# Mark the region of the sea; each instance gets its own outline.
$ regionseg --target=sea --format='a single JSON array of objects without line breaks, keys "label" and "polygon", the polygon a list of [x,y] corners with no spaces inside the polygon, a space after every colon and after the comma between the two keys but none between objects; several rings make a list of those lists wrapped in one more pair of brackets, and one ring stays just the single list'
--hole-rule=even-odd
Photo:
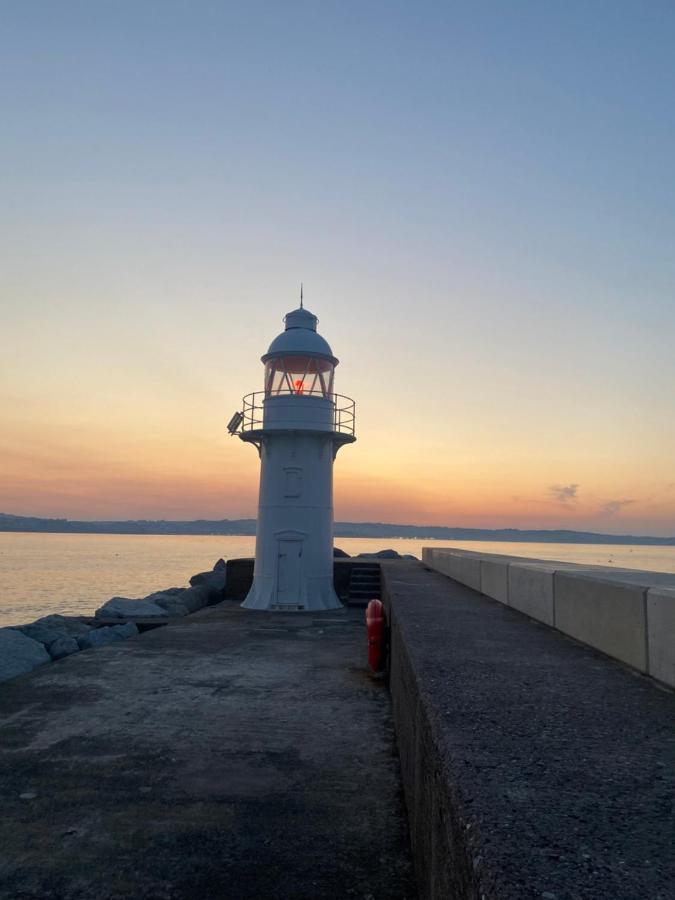
[{"label": "sea", "polygon": [[[20,533],[0,532],[0,626],[26,623],[49,614],[88,615],[112,596],[141,597],[161,588],[187,585],[191,575],[212,568],[216,560],[253,556],[255,539],[249,536],[119,535],[91,534]],[[338,538],[335,545],[352,555],[389,548],[421,558],[423,546],[449,546],[489,553],[497,553],[597,565],[675,573],[675,547],[620,545],[442,541],[402,539]]]}]

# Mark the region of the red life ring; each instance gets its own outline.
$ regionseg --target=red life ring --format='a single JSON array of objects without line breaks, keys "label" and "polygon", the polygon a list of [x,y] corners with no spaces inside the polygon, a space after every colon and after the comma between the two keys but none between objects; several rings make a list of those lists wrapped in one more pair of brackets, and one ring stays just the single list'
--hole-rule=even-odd
[{"label": "red life ring", "polygon": [[368,661],[371,668],[374,672],[381,672],[385,669],[386,649],[386,626],[383,605],[380,600],[374,599],[369,602],[366,611],[366,618],[368,649]]}]

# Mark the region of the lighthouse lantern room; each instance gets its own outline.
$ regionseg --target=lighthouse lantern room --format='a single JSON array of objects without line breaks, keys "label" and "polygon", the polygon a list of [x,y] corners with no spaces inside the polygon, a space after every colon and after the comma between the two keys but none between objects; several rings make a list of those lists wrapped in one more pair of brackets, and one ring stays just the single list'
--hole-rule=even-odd
[{"label": "lighthouse lantern room", "polygon": [[275,338],[262,360],[265,367],[264,390],[243,397],[243,411],[234,414],[228,426],[229,432],[258,447],[261,463],[255,563],[253,584],[243,604],[246,609],[289,611],[311,611],[335,609],[341,606],[333,586],[333,462],[340,447],[354,441],[355,402],[333,392],[334,370],[338,362],[326,340],[317,331],[318,318],[302,306],[285,315],[285,331]]}]

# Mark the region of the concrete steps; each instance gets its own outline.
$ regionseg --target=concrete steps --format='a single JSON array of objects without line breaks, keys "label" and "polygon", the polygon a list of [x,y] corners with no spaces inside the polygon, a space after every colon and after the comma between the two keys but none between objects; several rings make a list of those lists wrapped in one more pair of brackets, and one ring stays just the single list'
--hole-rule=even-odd
[{"label": "concrete steps", "polygon": [[356,563],[352,569],[349,585],[349,591],[346,603],[351,607],[361,607],[365,608],[371,599],[380,599],[380,565],[376,563],[367,563]]}]

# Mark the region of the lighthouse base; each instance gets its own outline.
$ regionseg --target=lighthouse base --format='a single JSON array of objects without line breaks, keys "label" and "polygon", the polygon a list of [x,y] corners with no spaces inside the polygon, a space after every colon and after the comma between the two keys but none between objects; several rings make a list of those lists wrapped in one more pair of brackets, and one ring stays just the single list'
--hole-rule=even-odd
[{"label": "lighthouse base", "polygon": [[306,577],[295,595],[289,595],[288,591],[283,591],[283,596],[279,596],[279,587],[276,579],[271,576],[255,576],[253,584],[244,602],[241,604],[243,608],[252,610],[290,612],[323,611],[341,609],[342,605],[334,591],[332,576],[320,577]]}]

